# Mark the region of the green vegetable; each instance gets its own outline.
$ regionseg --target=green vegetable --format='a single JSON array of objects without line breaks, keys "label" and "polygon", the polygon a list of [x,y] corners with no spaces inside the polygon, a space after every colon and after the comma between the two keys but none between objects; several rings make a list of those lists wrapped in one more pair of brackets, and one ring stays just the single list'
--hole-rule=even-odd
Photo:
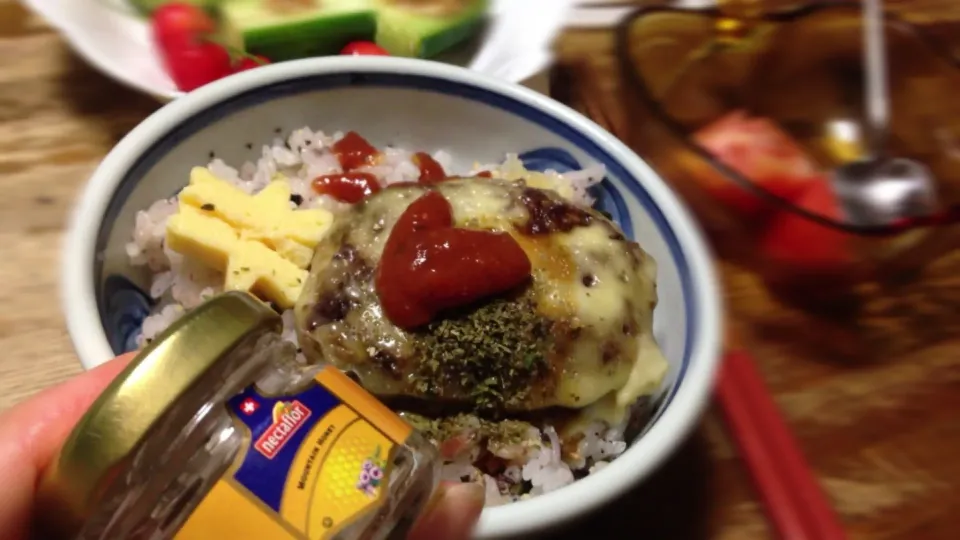
[{"label": "green vegetable", "polygon": [[458,9],[449,13],[430,14],[401,0],[374,0],[377,6],[378,18],[375,42],[393,55],[411,57],[431,58],[463,42],[478,32],[484,21],[488,6],[488,0],[433,0],[437,4],[459,4]]},{"label": "green vegetable", "polygon": [[[265,56],[273,61],[336,54],[348,43],[373,39],[393,56],[432,57],[462,42],[476,33],[482,24],[488,7],[488,0],[432,0],[441,3],[462,3],[453,12],[432,14],[408,0],[193,0],[217,6],[222,26],[229,28],[228,34],[235,35],[248,52]],[[135,0],[160,4],[163,0]]]},{"label": "green vegetable", "polygon": [[231,33],[237,35],[247,51],[265,56],[273,61],[278,61],[320,55],[335,55],[349,41],[368,39],[376,32],[376,15],[370,0],[227,0],[220,7],[221,24],[230,28]]}]

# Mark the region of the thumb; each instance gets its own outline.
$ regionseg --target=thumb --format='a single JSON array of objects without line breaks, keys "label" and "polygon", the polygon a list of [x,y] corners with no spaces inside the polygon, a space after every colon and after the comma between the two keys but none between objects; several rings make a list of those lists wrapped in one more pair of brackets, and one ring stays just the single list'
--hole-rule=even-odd
[{"label": "thumb", "polygon": [[485,496],[484,487],[477,483],[443,483],[438,487],[437,491],[408,535],[408,540],[467,540],[471,538],[474,527],[483,509]]}]

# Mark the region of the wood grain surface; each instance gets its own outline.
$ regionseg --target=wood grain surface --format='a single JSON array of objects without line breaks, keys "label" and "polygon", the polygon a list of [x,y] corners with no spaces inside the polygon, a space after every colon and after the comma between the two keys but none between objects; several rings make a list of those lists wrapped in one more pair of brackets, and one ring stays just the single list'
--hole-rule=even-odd
[{"label": "wood grain surface", "polygon": [[[915,282],[881,294],[860,317],[823,319],[785,306],[770,297],[750,271],[721,263],[730,318],[743,335],[825,489],[854,539],[951,539],[960,537],[960,298],[960,256],[942,259]],[[105,78],[78,59],[54,32],[10,0],[0,0],[0,244],[4,252],[0,260],[0,410],[81,371],[65,330],[58,297],[59,252],[64,226],[78,190],[103,156],[128,131],[160,105]],[[563,538],[740,539],[773,538],[735,449],[712,410],[682,449],[650,481],[589,520],[563,531]],[[610,31],[575,31],[560,40],[559,96],[613,130],[630,121],[619,104],[620,81],[614,66]],[[942,20],[960,4],[954,0],[918,0],[929,7],[922,15],[928,20]]]}]

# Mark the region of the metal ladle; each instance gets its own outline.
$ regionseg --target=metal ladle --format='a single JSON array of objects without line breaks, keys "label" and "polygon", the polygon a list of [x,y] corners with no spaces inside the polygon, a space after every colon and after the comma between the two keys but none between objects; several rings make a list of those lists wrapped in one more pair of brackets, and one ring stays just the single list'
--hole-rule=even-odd
[{"label": "metal ladle", "polygon": [[891,225],[903,220],[928,217],[935,213],[937,205],[936,186],[929,168],[915,160],[886,156],[886,145],[889,127],[890,106],[888,94],[887,61],[881,0],[863,0],[865,84],[865,107],[870,155],[863,159],[840,166],[832,174],[833,186],[848,221],[855,226],[874,227]]}]

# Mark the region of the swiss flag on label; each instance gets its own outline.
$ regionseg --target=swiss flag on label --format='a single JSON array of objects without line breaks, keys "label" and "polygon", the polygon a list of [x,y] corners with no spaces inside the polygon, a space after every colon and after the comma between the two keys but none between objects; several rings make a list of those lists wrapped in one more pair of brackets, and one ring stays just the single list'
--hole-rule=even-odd
[{"label": "swiss flag on label", "polygon": [[253,414],[259,407],[259,403],[251,397],[247,397],[240,405],[240,409],[244,414],[249,415]]}]

